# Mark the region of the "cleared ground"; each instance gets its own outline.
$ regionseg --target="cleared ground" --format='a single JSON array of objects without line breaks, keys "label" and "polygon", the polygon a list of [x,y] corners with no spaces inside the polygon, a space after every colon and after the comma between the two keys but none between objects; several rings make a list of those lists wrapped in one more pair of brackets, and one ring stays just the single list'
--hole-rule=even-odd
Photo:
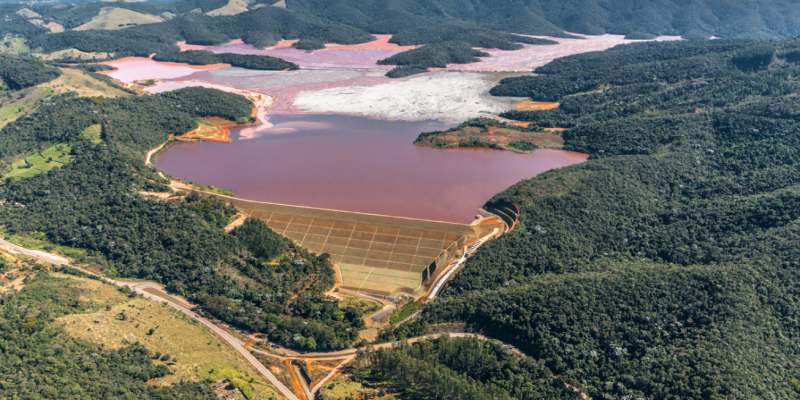
[{"label": "cleared ground", "polygon": [[213,16],[233,15],[248,11],[248,6],[251,1],[247,0],[229,0],[226,5],[217,9],[207,12],[206,15]]},{"label": "cleared ground", "polygon": [[373,392],[375,390],[365,387],[357,382],[349,380],[343,377],[339,377],[324,385],[320,390],[320,398],[323,400],[336,400],[350,398],[363,398],[369,393]]},{"label": "cleared ground", "polygon": [[27,18],[39,18],[42,16],[41,15],[27,8],[23,8],[15,12],[18,14],[23,16]]},{"label": "cleared ground", "polygon": [[498,114],[510,108],[515,100],[491,97],[488,92],[495,84],[487,74],[453,72],[439,72],[402,81],[370,86],[357,86],[339,87],[316,91],[300,92],[293,101],[294,106],[306,112],[339,113],[359,115],[388,120],[417,120],[436,119],[453,122],[457,122],[476,117],[487,117]]},{"label": "cleared ground", "polygon": [[68,92],[75,92],[78,96],[87,97],[101,96],[112,98],[126,96],[131,94],[110,86],[105,83],[94,78],[89,73],[69,68],[60,68],[62,75],[52,81],[18,91],[7,97],[0,98],[0,128],[35,109],[38,101],[60,94]]},{"label": "cleared ground", "polygon": [[515,109],[523,111],[533,111],[554,109],[558,107],[560,103],[554,102],[541,102],[529,100],[524,100],[515,104]]},{"label": "cleared ground", "polygon": [[96,52],[85,52],[75,49],[67,49],[47,54],[34,54],[34,56],[44,60],[58,60],[62,59],[85,60],[95,60],[93,59],[102,60],[114,56],[114,53]]},{"label": "cleared ground", "polygon": [[229,143],[232,141],[228,138],[229,132],[226,126],[231,126],[236,124],[233,122],[222,118],[214,117],[198,119],[198,128],[188,132],[176,138],[179,140],[188,141],[198,140]]},{"label": "cleared ground", "polygon": [[82,136],[92,141],[93,143],[98,144],[103,142],[101,136],[102,132],[102,128],[100,124],[96,124],[88,127],[82,131]]},{"label": "cleared ground", "polygon": [[57,33],[62,32],[65,30],[63,26],[57,23],[53,22],[45,23],[43,20],[39,19],[32,19],[28,21],[38,26],[49,29],[52,33]]},{"label": "cleared ground", "polygon": [[21,38],[9,38],[8,37],[0,41],[0,52],[5,53],[17,54],[29,52],[29,47],[25,44],[25,40]]},{"label": "cleared ground", "polygon": [[71,336],[94,343],[103,345],[107,349],[117,349],[138,341],[153,353],[160,352],[162,357],[169,354],[169,358],[155,362],[168,365],[173,374],[154,380],[157,385],[169,385],[181,381],[199,381],[207,376],[214,380],[225,378],[245,384],[256,398],[267,399],[278,394],[273,389],[259,379],[259,374],[247,363],[233,352],[212,333],[185,315],[168,306],[138,297],[133,299],[124,295],[114,287],[97,281],[58,274],[72,280],[85,293],[80,299],[92,303],[95,312],[65,316],[57,320]]},{"label": "cleared ground", "polygon": [[131,10],[113,7],[103,7],[100,11],[91,21],[74,29],[77,30],[87,30],[92,29],[115,30],[121,29],[132,26],[161,22],[164,20],[157,16],[137,12]]},{"label": "cleared ground", "polygon": [[0,275],[0,294],[4,294],[13,291],[18,291],[25,287],[25,281],[26,277],[33,278],[33,273],[12,268]]}]

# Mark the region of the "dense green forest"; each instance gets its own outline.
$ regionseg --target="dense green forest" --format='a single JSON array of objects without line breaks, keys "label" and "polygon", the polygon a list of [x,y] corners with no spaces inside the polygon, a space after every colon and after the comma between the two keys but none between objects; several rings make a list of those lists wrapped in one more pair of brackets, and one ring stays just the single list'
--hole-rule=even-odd
[{"label": "dense green forest", "polygon": [[580,399],[580,394],[567,388],[561,378],[555,378],[547,368],[530,357],[526,358],[513,354],[511,350],[498,341],[487,341],[476,338],[463,338],[453,339],[442,337],[410,345],[405,343],[393,348],[361,353],[351,364],[353,379],[369,385],[389,386],[392,391],[401,393],[404,399],[415,400],[455,398],[498,400],[552,398],[567,399]]},{"label": "dense green forest", "polygon": [[538,0],[500,2],[493,0],[468,0],[462,1],[438,0],[287,0],[287,8],[347,24],[372,33],[395,33],[453,20],[469,22],[498,31],[536,35],[567,36],[566,32],[596,35],[606,33],[644,37],[651,35],[680,35],[688,38],[731,37],[760,38],[784,38],[800,34],[800,11],[792,1],[734,0],[709,1],[650,0],[635,2],[627,1],[571,0],[560,1]]},{"label": "dense green forest", "polygon": [[316,50],[325,49],[326,47],[325,43],[322,39],[316,38],[303,38],[292,44],[292,47],[301,50],[311,51]]},{"label": "dense green forest", "polygon": [[[565,148],[591,154],[588,162],[548,172],[520,183],[495,196],[488,205],[515,203],[522,209],[517,229],[487,244],[473,256],[437,301],[431,303],[418,321],[383,332],[384,341],[421,334],[430,325],[465,321],[468,327],[511,342],[550,369],[554,375],[577,380],[592,398],[797,398],[798,323],[797,290],[800,230],[800,187],[796,181],[800,164],[800,65],[789,57],[800,48],[800,40],[774,42],[642,44],[626,45],[605,52],[565,57],[542,69],[548,73],[531,79],[537,91],[550,93],[562,106],[553,110],[505,114],[571,128],[564,131]],[[584,65],[588,81],[602,86],[566,85]]]},{"label": "dense green forest", "polygon": [[468,44],[460,42],[445,43],[428,45],[403,52],[377,62],[378,65],[397,65],[398,67],[386,74],[392,78],[397,78],[418,73],[428,72],[428,68],[444,68],[449,64],[465,64],[481,61],[476,57],[487,57],[491,54],[474,49]]},{"label": "dense green forest", "polygon": [[422,27],[403,31],[393,35],[389,42],[402,46],[457,42],[463,42],[472,47],[492,48],[504,50],[517,50],[522,48],[521,43],[540,45],[557,44],[555,41],[518,35],[495,31],[469,24],[451,22],[439,25]]},{"label": "dense green forest", "polygon": [[[335,303],[320,295],[333,284],[333,272],[326,257],[317,257],[277,234],[259,220],[253,219],[228,235],[222,230],[235,214],[234,208],[216,200],[195,195],[167,201],[140,196],[139,191],[166,191],[164,180],[143,164],[144,153],[166,141],[169,134],[180,134],[195,128],[199,117],[217,116],[241,122],[251,122],[252,103],[241,96],[207,88],[187,88],[163,94],[114,99],[62,96],[51,99],[32,114],[9,124],[0,131],[0,158],[30,153],[56,143],[71,143],[73,158],[70,163],[33,177],[8,182],[0,187],[0,197],[26,207],[4,206],[0,223],[5,231],[23,236],[34,231],[43,232],[51,243],[88,250],[109,275],[154,280],[180,295],[197,302],[218,318],[244,328],[273,334],[277,341],[293,347],[312,349],[342,349],[359,340],[356,328],[364,324],[357,310],[340,310]],[[101,124],[103,144],[95,145],[82,136],[81,131],[95,124]],[[292,300],[293,295],[307,288],[301,297]]]},{"label": "dense green forest", "polygon": [[216,395],[206,386],[188,383],[165,387],[149,384],[147,380],[170,374],[167,365],[155,365],[147,349],[135,343],[118,350],[106,350],[101,347],[73,338],[55,323],[54,319],[65,315],[92,311],[89,303],[82,295],[81,291],[74,287],[75,281],[57,277],[40,270],[19,294],[4,294],[0,298],[0,397],[12,399],[71,398],[130,398],[159,400],[184,398],[199,399],[215,399]]},{"label": "dense green forest", "polygon": [[[343,24],[376,34],[393,33],[450,22],[470,23],[492,30],[515,33],[567,37],[565,31],[591,35],[607,33],[625,35],[633,39],[649,39],[656,35],[677,35],[693,39],[711,37],[784,38],[800,34],[800,12],[793,1],[777,0],[773,1],[759,0],[701,0],[687,3],[679,0],[649,0],[637,2],[614,2],[598,0],[568,0],[564,1],[532,0],[521,2],[501,2],[486,0],[286,0],[286,6],[290,10]],[[165,1],[150,1],[159,5],[132,3],[93,3],[74,6],[87,0],[56,1],[49,4],[71,4],[59,9],[51,6],[7,4],[0,5],[0,12],[13,16],[13,12],[25,6],[46,17],[79,25],[91,15],[90,11],[106,6],[122,7],[149,14],[159,15],[166,11],[174,14],[205,13],[228,4],[225,0],[184,0],[170,4]],[[251,2],[250,8],[275,3],[265,0]],[[18,28],[41,29],[31,24],[19,24]],[[43,13],[44,8],[56,9]]]},{"label": "dense green forest", "polygon": [[36,59],[28,59],[4,55],[0,54],[0,85],[4,86],[12,90],[18,90],[26,88],[50,81],[60,76],[61,72],[56,68],[46,64]]},{"label": "dense green forest", "polygon": [[152,59],[159,61],[186,63],[192,65],[207,65],[221,63],[231,64],[231,66],[256,70],[295,70],[299,69],[299,65],[277,58],[268,56],[256,55],[250,55],[230,53],[214,53],[209,51],[197,50],[189,50],[180,52],[160,53],[156,54]]}]

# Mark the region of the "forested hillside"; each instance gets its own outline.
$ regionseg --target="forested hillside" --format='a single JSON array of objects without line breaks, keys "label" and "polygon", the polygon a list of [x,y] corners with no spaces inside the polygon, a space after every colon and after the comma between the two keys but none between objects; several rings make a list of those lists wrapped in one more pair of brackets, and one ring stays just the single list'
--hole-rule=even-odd
[{"label": "forested hillside", "polygon": [[359,355],[351,365],[355,380],[367,384],[381,384],[401,393],[404,399],[414,400],[460,398],[483,400],[535,399],[539,398],[580,399],[580,394],[566,387],[563,378],[555,378],[547,368],[531,358],[522,358],[498,341],[487,341],[476,338],[464,338],[452,339],[442,337],[410,345],[405,344],[389,349],[383,349]]},{"label": "forested hillside", "polygon": [[[800,65],[791,57],[800,47],[800,41],[795,39],[766,43],[724,42],[626,45],[604,52],[566,57],[540,69],[547,75],[507,80],[497,88],[520,88],[524,94],[544,93],[562,106],[549,111],[509,112],[504,116],[571,128],[563,132],[566,148],[591,154],[589,162],[548,172],[514,186],[494,197],[489,204],[515,203],[521,206],[520,222],[514,231],[486,245],[471,258],[440,299],[431,304],[420,321],[383,333],[386,340],[422,333],[426,325],[460,321],[477,330],[513,342],[556,374],[579,381],[591,398],[797,398],[798,316],[796,280],[800,279],[800,187],[796,181],[800,167]],[[573,83],[585,69],[585,84]]]},{"label": "forested hillside", "polygon": [[0,85],[5,86],[6,89],[17,90],[23,89],[43,83],[48,82],[60,76],[61,72],[56,68],[35,59],[25,59],[16,57],[12,57],[0,54]]},{"label": "forested hillside", "polygon": [[257,70],[295,70],[300,69],[298,65],[278,58],[266,56],[229,53],[215,53],[208,51],[194,50],[180,52],[160,53],[156,54],[152,59],[159,61],[186,63],[192,65],[207,65],[221,63],[231,64],[234,67]]},{"label": "forested hillside", "polygon": [[[0,33],[24,36],[31,51],[47,53],[68,49],[77,49],[85,52],[114,53],[115,58],[134,56],[148,57],[151,53],[173,53],[179,50],[175,44],[182,41],[193,44],[216,45],[239,39],[260,48],[275,45],[280,39],[316,39],[334,43],[353,44],[371,41],[374,37],[363,31],[341,24],[322,20],[306,14],[302,14],[275,7],[264,7],[251,12],[230,16],[213,17],[188,13],[164,22],[130,27],[122,30],[97,30],[81,31],[69,30],[65,32],[51,34],[44,30],[32,32],[21,28],[35,25],[28,23],[0,28]],[[13,20],[25,18],[15,13],[11,13]]]},{"label": "forested hillside", "polygon": [[[33,232],[42,232],[50,243],[87,250],[108,275],[154,280],[183,296],[197,302],[220,319],[242,327],[273,334],[275,340],[289,346],[312,349],[341,349],[358,341],[357,329],[363,325],[359,311],[342,309],[319,294],[333,285],[333,273],[326,258],[317,257],[276,234],[260,220],[254,219],[227,235],[222,229],[234,218],[235,210],[222,202],[193,195],[166,201],[142,196],[139,191],[167,191],[163,180],[142,162],[145,152],[165,142],[170,134],[181,134],[195,128],[197,118],[213,116],[250,123],[252,103],[240,96],[212,89],[187,88],[157,95],[111,99],[62,96],[53,98],[33,113],[7,125],[1,131],[0,158],[32,153],[57,143],[69,143],[72,147],[72,162],[29,178],[10,180],[0,187],[0,198],[6,200],[1,206],[0,225],[4,231],[25,237]],[[101,125],[101,143],[96,145],[82,135],[85,128]],[[307,288],[302,296],[292,301],[293,295]]]},{"label": "forested hillside", "polygon": [[208,387],[189,382],[167,387],[150,384],[148,380],[169,375],[170,369],[165,364],[156,365],[147,348],[133,343],[119,350],[109,350],[71,337],[54,319],[62,316],[90,311],[95,304],[87,300],[86,294],[72,280],[58,277],[37,268],[37,276],[28,282],[25,288],[17,295],[8,294],[0,295],[0,352],[3,361],[0,365],[0,396],[11,399],[58,398],[109,398],[166,399],[186,398],[197,399],[215,399],[216,395]]},{"label": "forested hillside", "polygon": [[429,26],[441,21],[458,20],[474,23],[486,28],[507,32],[537,35],[564,36],[569,32],[596,35],[606,33],[629,35],[638,38],[648,38],[652,35],[680,35],[688,38],[729,37],[756,38],[784,38],[800,34],[800,8],[792,1],[782,0],[708,1],[650,0],[639,2],[628,2],[597,0],[568,0],[564,1],[538,0],[500,2],[493,0],[470,0],[462,1],[440,0],[286,0],[288,8],[344,23],[372,33],[397,33],[405,30]]}]

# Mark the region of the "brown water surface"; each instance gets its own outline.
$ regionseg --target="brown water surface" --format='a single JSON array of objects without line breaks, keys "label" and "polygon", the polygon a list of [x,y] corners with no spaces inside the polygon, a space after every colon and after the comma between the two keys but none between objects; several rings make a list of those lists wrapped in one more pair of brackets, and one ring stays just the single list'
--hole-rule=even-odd
[{"label": "brown water surface", "polygon": [[266,125],[231,130],[232,144],[202,142],[177,144],[159,156],[156,165],[168,174],[201,184],[235,190],[239,198],[287,204],[453,222],[468,223],[474,218],[475,210],[495,194],[520,181],[534,176],[544,171],[585,161],[588,155],[558,150],[540,149],[528,155],[487,149],[436,149],[411,144],[420,132],[446,129],[452,125],[436,121],[410,122],[390,122],[343,115],[272,115]]}]

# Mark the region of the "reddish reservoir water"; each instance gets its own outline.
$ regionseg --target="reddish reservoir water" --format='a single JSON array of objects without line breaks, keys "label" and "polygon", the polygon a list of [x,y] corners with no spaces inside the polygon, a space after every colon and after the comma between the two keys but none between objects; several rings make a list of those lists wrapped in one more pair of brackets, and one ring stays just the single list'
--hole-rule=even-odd
[{"label": "reddish reservoir water", "polygon": [[463,223],[469,223],[474,217],[476,210],[495,194],[520,181],[534,176],[544,171],[585,161],[588,155],[565,151],[541,149],[527,155],[487,149],[435,149],[412,145],[413,141],[420,132],[448,129],[451,125],[436,121],[410,122],[390,122],[343,115],[274,115],[269,118],[272,126],[231,130],[231,144],[204,142],[176,144],[157,158],[156,166],[173,176],[201,184],[235,190],[240,198],[286,204]]}]

